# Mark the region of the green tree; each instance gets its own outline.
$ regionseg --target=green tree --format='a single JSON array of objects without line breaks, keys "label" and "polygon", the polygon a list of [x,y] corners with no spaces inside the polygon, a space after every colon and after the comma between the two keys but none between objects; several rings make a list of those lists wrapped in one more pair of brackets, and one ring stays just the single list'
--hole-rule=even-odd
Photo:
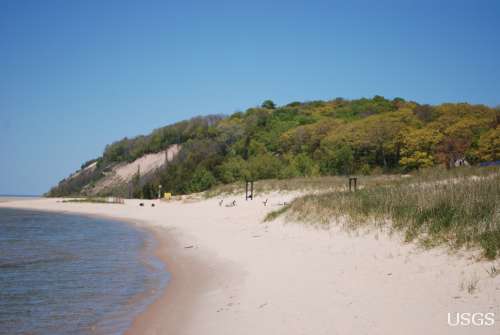
[{"label": "green tree", "polygon": [[275,103],[271,100],[266,100],[262,103],[261,107],[263,108],[270,109],[275,109],[276,107]]},{"label": "green tree", "polygon": [[354,159],[352,149],[348,146],[341,146],[338,150],[334,152],[333,159],[333,165],[335,169],[338,174],[347,175],[353,173],[353,163]]},{"label": "green tree", "polygon": [[281,177],[286,178],[301,176],[310,177],[319,175],[320,170],[317,162],[316,162],[305,153],[302,153],[297,155],[288,155],[287,158],[288,163],[286,167],[281,171]]},{"label": "green tree", "polygon": [[277,178],[281,175],[281,171],[283,167],[283,165],[280,160],[276,157],[270,154],[266,153],[261,155],[253,156],[248,160],[249,174],[251,179],[255,180],[262,179],[266,179]]},{"label": "green tree", "polygon": [[211,172],[204,168],[197,168],[191,179],[189,190],[192,192],[200,192],[208,189],[214,185],[215,185],[216,181],[216,180]]},{"label": "green tree", "polygon": [[131,182],[132,188],[132,194],[134,198],[143,198],[142,190],[141,190],[140,186],[141,176],[140,171],[140,167],[139,164],[137,167],[137,171],[132,178]]},{"label": "green tree", "polygon": [[334,174],[347,175],[353,172],[354,168],[354,157],[352,149],[347,144],[344,144],[333,147],[323,146],[323,153],[321,163],[321,168],[324,174]]},{"label": "green tree", "polygon": [[237,157],[232,157],[224,161],[218,168],[218,173],[220,180],[224,183],[232,183],[249,177],[248,165],[246,161],[239,156],[235,156]]},{"label": "green tree", "polygon": [[146,183],[142,188],[142,197],[146,199],[153,199],[157,198],[158,193],[157,195],[156,189],[153,184],[149,183]]}]

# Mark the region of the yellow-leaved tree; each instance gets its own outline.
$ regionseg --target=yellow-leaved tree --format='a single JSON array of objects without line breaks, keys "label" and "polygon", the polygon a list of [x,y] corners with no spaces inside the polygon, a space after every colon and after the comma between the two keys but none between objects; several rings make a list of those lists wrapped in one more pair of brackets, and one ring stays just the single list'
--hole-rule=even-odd
[{"label": "yellow-leaved tree", "polygon": [[408,170],[429,167],[433,166],[436,162],[436,160],[433,154],[437,145],[442,141],[443,135],[438,130],[426,128],[422,128],[418,129],[414,129],[410,130],[403,135],[403,146],[401,152],[401,158],[399,162],[402,167]]},{"label": "yellow-leaved tree", "polygon": [[479,160],[484,162],[500,160],[500,127],[497,127],[486,132],[480,137],[476,154]]}]

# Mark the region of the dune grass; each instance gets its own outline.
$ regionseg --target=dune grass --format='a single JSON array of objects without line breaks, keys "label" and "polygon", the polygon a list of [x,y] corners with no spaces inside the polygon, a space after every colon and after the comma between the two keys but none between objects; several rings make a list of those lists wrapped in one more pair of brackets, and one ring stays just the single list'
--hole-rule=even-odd
[{"label": "dune grass", "polygon": [[466,168],[448,171],[438,170],[425,171],[406,178],[384,184],[369,185],[355,192],[337,191],[308,195],[296,199],[285,209],[280,209],[280,213],[270,213],[266,219],[271,220],[286,212],[288,217],[304,222],[328,224],[335,220],[343,222],[349,227],[355,228],[362,225],[373,224],[381,225],[390,224],[393,229],[403,232],[407,241],[416,240],[429,247],[444,243],[454,248],[480,246],[486,257],[492,259],[497,257],[500,251],[500,168]]},{"label": "dune grass", "polygon": [[84,198],[77,198],[65,199],[61,201],[64,203],[96,203],[115,204],[122,204],[124,203],[122,198],[112,197],[106,198],[108,197],[86,197]]},{"label": "dune grass", "polygon": [[[336,190],[346,190],[348,186],[347,177],[343,176],[323,176],[319,177],[299,177],[287,179],[275,179],[259,180],[254,182],[254,192],[257,196],[275,191],[286,192],[300,191],[309,192],[322,192]],[[245,183],[241,181],[233,184],[218,185],[205,192],[204,197],[209,198],[223,195],[238,194],[245,193]],[[358,185],[362,187],[386,184],[400,179],[401,175],[376,175],[372,176],[358,176]]]}]

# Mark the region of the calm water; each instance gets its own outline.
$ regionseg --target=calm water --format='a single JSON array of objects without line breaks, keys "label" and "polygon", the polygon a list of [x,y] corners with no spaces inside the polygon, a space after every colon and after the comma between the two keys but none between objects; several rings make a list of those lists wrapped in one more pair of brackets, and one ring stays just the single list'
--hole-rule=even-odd
[{"label": "calm water", "polygon": [[167,281],[166,271],[160,263],[149,255],[154,242],[148,234],[123,223],[78,216],[6,209],[0,208],[0,334],[121,334],[128,326],[132,318],[153,300]]}]

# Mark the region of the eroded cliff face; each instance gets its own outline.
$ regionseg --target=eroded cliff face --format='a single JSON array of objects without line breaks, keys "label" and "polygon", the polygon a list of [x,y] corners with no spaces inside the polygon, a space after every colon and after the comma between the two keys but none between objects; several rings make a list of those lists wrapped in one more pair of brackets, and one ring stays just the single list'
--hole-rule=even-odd
[{"label": "eroded cliff face", "polygon": [[128,196],[134,183],[140,185],[144,184],[156,171],[164,167],[172,161],[177,155],[181,149],[181,145],[175,144],[170,146],[165,150],[155,153],[147,154],[130,163],[120,163],[104,167],[99,167],[97,161],[84,168],[74,173],[67,178],[63,180],[46,195],[50,196],[60,196],[75,195],[90,196],[105,195]]}]

